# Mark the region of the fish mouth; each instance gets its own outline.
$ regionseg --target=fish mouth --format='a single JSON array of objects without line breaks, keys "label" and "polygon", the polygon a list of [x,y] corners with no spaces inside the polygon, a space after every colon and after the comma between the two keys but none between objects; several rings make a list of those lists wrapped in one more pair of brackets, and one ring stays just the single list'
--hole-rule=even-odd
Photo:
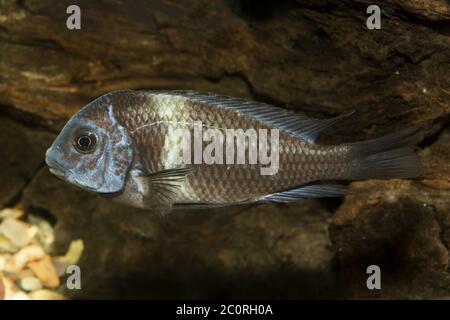
[{"label": "fish mouth", "polygon": [[49,171],[53,174],[60,178],[64,179],[66,176],[66,172],[67,172],[66,168],[62,165],[56,160],[51,157],[48,156],[48,152],[45,160],[47,164],[49,167]]},{"label": "fish mouth", "polygon": [[49,171],[57,177],[62,180],[67,181],[81,188],[91,192],[96,192],[96,188],[91,187],[76,180],[70,178],[70,171],[63,168],[60,164],[56,164],[57,167],[55,167],[55,163],[52,163],[52,166],[49,165]]},{"label": "fish mouth", "polygon": [[49,166],[49,171],[56,176],[62,179],[65,179],[66,178],[66,174],[65,171],[63,171],[59,169],[54,168]]}]

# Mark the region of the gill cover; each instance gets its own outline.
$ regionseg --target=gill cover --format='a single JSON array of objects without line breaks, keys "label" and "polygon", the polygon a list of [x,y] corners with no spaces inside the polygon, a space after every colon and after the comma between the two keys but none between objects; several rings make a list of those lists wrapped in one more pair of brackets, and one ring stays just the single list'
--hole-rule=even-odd
[{"label": "gill cover", "polygon": [[[99,193],[115,193],[123,190],[125,186],[127,177],[133,158],[133,150],[127,132],[115,118],[112,105],[108,96],[103,96],[86,106],[69,120],[46,154],[46,161],[57,176],[86,190]],[[76,148],[75,142],[80,138],[80,131],[83,136],[87,134],[93,134],[97,143],[95,149],[84,152]]]},{"label": "gill cover", "polygon": [[103,165],[103,183],[100,188],[96,190],[96,192],[103,193],[113,193],[121,191],[125,186],[127,175],[133,159],[133,150],[128,135],[125,130],[116,120],[113,113],[112,105],[111,104],[106,108],[108,109],[109,127],[105,128],[106,134],[104,148],[102,157],[103,163],[100,161],[99,165]]}]

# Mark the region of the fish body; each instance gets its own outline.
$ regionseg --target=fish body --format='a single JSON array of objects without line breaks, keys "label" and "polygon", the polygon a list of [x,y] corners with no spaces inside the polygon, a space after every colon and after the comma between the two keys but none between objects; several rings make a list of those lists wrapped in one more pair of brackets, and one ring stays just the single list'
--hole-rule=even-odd
[{"label": "fish body", "polygon": [[417,177],[420,173],[420,164],[410,145],[415,130],[409,130],[370,141],[337,145],[320,145],[315,142],[318,135],[328,127],[338,122],[349,115],[323,120],[310,119],[270,105],[212,94],[203,94],[191,91],[142,91],[122,90],[103,95],[86,106],[70,119],[46,154],[46,160],[52,172],[61,178],[90,191],[106,195],[120,202],[140,208],[170,210],[174,205],[205,206],[217,206],[259,202],[290,202],[306,197],[343,196],[347,192],[343,186],[322,183],[331,180],[353,180],[373,178]]}]

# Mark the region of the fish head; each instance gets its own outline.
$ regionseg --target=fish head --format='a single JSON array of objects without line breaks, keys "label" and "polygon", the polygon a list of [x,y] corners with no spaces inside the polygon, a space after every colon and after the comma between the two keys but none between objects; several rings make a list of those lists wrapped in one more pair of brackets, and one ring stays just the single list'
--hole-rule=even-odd
[{"label": "fish head", "polygon": [[114,99],[108,94],[97,99],[86,106],[69,120],[46,153],[46,161],[51,173],[64,180],[91,192],[102,193],[115,193],[123,190],[133,158],[133,149],[126,131],[116,120],[114,113]]}]

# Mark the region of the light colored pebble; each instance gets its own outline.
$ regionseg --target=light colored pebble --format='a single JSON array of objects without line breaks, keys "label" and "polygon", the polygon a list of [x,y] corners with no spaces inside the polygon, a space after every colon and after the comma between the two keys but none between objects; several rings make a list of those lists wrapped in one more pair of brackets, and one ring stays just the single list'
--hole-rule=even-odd
[{"label": "light colored pebble", "polygon": [[8,296],[7,300],[30,300],[30,298],[25,292],[19,291],[14,293],[9,297]]},{"label": "light colored pebble", "polygon": [[15,246],[22,247],[30,243],[33,238],[36,234],[38,230],[36,226],[33,226],[13,218],[9,218],[4,219],[0,226],[0,233],[1,233],[12,242]]},{"label": "light colored pebble", "polygon": [[18,282],[23,278],[27,277],[34,276],[34,273],[29,269],[23,269],[19,271],[14,273],[10,273],[9,272],[8,277],[11,281]]},{"label": "light colored pebble", "polygon": [[3,278],[0,273],[0,300],[3,300],[5,297],[5,286],[3,282]]},{"label": "light colored pebble", "polygon": [[23,278],[20,281],[20,287],[25,291],[33,291],[37,290],[42,289],[42,285],[41,281],[38,278],[31,276]]},{"label": "light colored pebble", "polygon": [[71,264],[67,262],[66,258],[63,256],[59,256],[55,257],[52,257],[52,262],[55,268],[58,277],[61,277],[66,274],[66,270],[69,265],[71,265]]},{"label": "light colored pebble", "polygon": [[42,259],[38,261],[31,262],[27,265],[40,280],[44,286],[50,288],[54,288],[58,287],[60,283],[59,278],[55,269],[49,256],[47,256]]},{"label": "light colored pebble", "polygon": [[0,273],[2,270],[3,272],[6,266],[8,260],[9,262],[9,258],[10,260],[12,256],[11,254],[3,253],[5,254],[0,254]]},{"label": "light colored pebble", "polygon": [[28,262],[44,258],[46,254],[41,246],[34,244],[25,247],[20,250],[15,254],[12,257],[6,264],[5,271],[11,273],[18,272],[23,269]]},{"label": "light colored pebble", "polygon": [[83,240],[79,239],[72,241],[67,252],[65,256],[65,260],[66,259],[68,264],[77,264],[84,250],[84,245]]},{"label": "light colored pebble", "polygon": [[34,300],[65,300],[66,298],[61,294],[57,292],[49,290],[43,289],[41,290],[34,291],[30,293],[29,294],[30,298]]},{"label": "light colored pebble", "polygon": [[14,294],[14,293],[18,291],[18,290],[13,281],[7,277],[4,277],[3,280],[4,295],[4,299],[7,300],[11,298]]},{"label": "light colored pebble", "polygon": [[4,219],[9,217],[12,218],[19,218],[23,215],[23,211],[19,209],[15,208],[5,208],[1,210],[0,211],[0,219]]},{"label": "light colored pebble", "polygon": [[30,214],[28,216],[28,222],[36,226],[38,229],[37,237],[44,247],[45,249],[49,249],[50,247],[53,243],[55,239],[54,236],[54,230],[51,224],[46,220],[36,215]]},{"label": "light colored pebble", "polygon": [[78,262],[85,248],[82,240],[72,241],[66,254],[58,257],[50,257],[46,253],[55,240],[53,227],[49,222],[37,215],[28,214],[25,221],[19,220],[25,214],[22,210],[15,208],[7,208],[0,211],[0,299],[15,300],[59,300],[66,299],[62,294],[44,288],[55,289],[60,285],[59,277],[65,275],[66,267]]},{"label": "light colored pebble", "polygon": [[60,277],[66,274],[66,270],[68,266],[72,265],[77,264],[83,252],[84,248],[84,244],[82,240],[78,239],[71,242],[66,254],[63,256],[52,257],[52,262],[54,266],[58,276]]},{"label": "light colored pebble", "polygon": [[18,247],[12,244],[12,242],[7,238],[1,234],[0,235],[0,253],[15,253],[18,249]]}]

